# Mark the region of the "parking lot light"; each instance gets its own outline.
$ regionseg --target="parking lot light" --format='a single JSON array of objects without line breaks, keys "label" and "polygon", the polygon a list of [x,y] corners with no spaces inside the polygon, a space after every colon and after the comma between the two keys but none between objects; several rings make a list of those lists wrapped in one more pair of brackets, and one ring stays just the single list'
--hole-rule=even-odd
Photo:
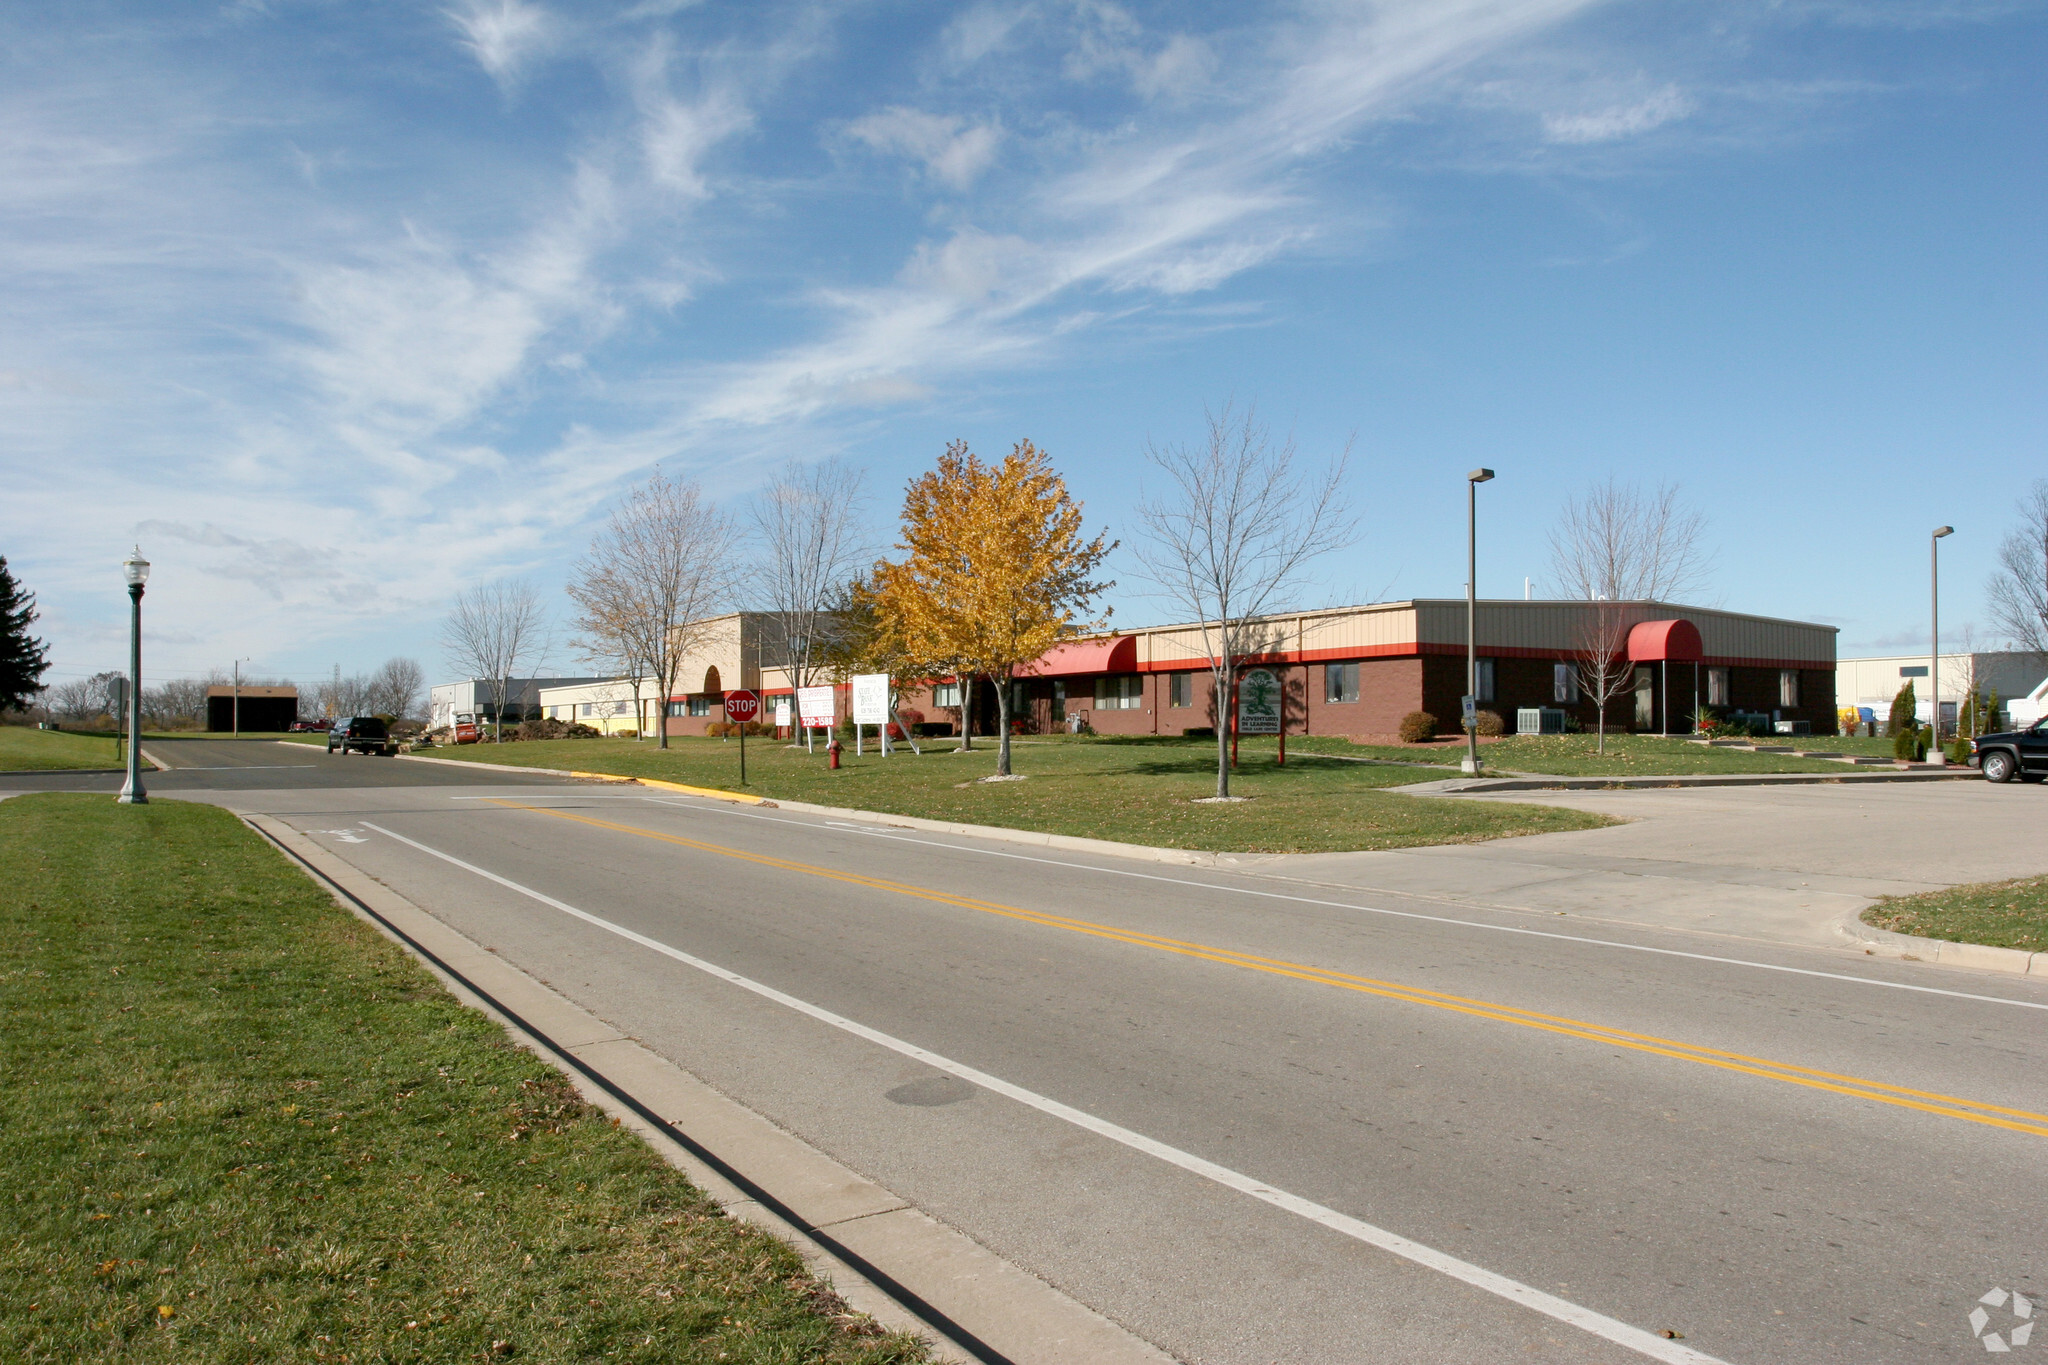
[{"label": "parking lot light", "polygon": [[122,804],[146,804],[148,798],[140,776],[139,749],[141,707],[141,685],[140,606],[151,565],[141,556],[138,545],[123,563],[124,575],[131,601],[131,639],[127,715],[126,723],[128,742],[125,783],[116,801]]}]

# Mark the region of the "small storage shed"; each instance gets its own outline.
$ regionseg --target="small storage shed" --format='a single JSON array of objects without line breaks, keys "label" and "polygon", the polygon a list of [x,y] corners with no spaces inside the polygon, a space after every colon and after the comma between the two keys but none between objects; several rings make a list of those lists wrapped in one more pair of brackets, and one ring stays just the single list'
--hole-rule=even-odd
[{"label": "small storage shed", "polygon": [[209,687],[207,693],[207,729],[211,732],[249,731],[262,732],[288,731],[298,718],[298,694],[295,687],[242,685],[239,689],[239,725],[236,724],[236,687],[222,685]]}]

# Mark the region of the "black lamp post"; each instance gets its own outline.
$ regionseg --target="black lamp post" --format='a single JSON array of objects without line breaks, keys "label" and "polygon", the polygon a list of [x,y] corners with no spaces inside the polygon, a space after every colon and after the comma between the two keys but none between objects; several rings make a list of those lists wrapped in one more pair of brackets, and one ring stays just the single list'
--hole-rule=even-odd
[{"label": "black lamp post", "polygon": [[138,546],[123,563],[124,574],[131,600],[131,639],[127,715],[128,742],[126,780],[116,802],[124,804],[145,804],[148,799],[140,774],[139,745],[141,710],[140,697],[142,682],[141,670],[140,609],[150,565],[141,555]]}]

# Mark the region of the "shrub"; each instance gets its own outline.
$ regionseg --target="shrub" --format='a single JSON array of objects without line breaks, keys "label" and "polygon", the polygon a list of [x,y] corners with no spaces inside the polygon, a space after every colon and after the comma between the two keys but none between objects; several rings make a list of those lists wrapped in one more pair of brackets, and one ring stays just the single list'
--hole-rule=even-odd
[{"label": "shrub", "polygon": [[1971,743],[1969,738],[1960,735],[1952,739],[1947,751],[1948,760],[1952,763],[1962,765],[1968,764],[1971,754]]},{"label": "shrub", "polygon": [[1406,714],[1399,723],[1399,735],[1402,741],[1408,743],[1424,743],[1432,741],[1436,736],[1437,718],[1432,714],[1419,709]]},{"label": "shrub", "polygon": [[1216,738],[1216,728],[1212,726],[1184,728],[1181,732],[1183,738],[1212,740]]},{"label": "shrub", "polygon": [[709,737],[725,737],[731,732],[732,726],[726,721],[712,721],[707,724],[705,734]]},{"label": "shrub", "polygon": [[1479,736],[1496,737],[1503,735],[1506,730],[1505,722],[1499,713],[1489,710],[1481,710],[1476,713],[1474,729]]},{"label": "shrub", "polygon": [[915,732],[923,733],[917,728],[925,723],[925,716],[923,712],[914,708],[900,708],[897,714],[898,721],[904,726]]},{"label": "shrub", "polygon": [[[1903,732],[1910,733],[1916,728],[1916,713],[1917,701],[1914,683],[1909,680],[1897,693],[1890,707],[1886,731],[1896,738]],[[1899,749],[1895,743],[1895,754]]]},{"label": "shrub", "polygon": [[1903,761],[1924,761],[1927,751],[1928,732],[1924,728],[1911,725],[1895,727],[1892,737],[1892,746],[1894,757]]}]

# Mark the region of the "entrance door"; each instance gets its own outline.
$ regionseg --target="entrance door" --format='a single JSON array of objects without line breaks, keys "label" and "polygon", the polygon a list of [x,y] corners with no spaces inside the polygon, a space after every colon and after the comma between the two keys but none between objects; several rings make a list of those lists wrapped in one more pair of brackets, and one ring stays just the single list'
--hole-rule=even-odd
[{"label": "entrance door", "polygon": [[1654,670],[1646,666],[1637,667],[1635,674],[1635,729],[1639,732],[1647,732],[1657,728]]}]

